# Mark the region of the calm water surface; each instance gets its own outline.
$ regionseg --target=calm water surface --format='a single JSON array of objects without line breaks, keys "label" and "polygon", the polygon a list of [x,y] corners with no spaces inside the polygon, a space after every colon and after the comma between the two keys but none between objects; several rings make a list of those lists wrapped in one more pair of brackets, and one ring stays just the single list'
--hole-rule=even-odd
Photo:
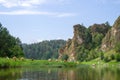
[{"label": "calm water surface", "polygon": [[32,67],[24,68],[8,69],[0,69],[0,80],[120,80],[120,69],[118,68],[106,68],[94,67],[92,68],[91,66],[91,68],[87,66],[81,66],[83,67],[73,68],[48,68]]}]

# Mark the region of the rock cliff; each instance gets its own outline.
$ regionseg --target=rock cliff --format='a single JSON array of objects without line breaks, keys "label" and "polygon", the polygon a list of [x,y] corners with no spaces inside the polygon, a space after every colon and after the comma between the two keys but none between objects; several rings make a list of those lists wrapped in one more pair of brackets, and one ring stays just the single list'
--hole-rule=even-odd
[{"label": "rock cliff", "polygon": [[117,20],[115,22],[113,26],[107,33],[105,37],[102,42],[101,49],[103,51],[107,51],[111,49],[114,49],[116,44],[120,42],[120,15]]},{"label": "rock cliff", "polygon": [[[91,26],[88,28],[85,27],[85,26],[78,24],[73,26],[74,30],[74,34],[73,38],[68,40],[65,46],[60,49],[59,52],[59,57],[60,59],[63,55],[67,54],[65,55],[68,55],[69,59],[68,57],[68,61],[73,61],[77,59],[77,55],[79,50],[80,52],[83,48],[89,51],[94,47],[100,46],[100,45],[102,41],[102,40],[110,28],[111,27],[105,24],[95,24]],[[83,52],[82,54],[84,54]],[[96,44],[98,45],[95,45]]]}]

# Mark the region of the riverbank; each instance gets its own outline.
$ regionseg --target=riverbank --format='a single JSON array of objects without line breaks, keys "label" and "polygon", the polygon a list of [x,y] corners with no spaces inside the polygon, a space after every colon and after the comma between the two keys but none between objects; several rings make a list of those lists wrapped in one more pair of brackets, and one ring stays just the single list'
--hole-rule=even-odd
[{"label": "riverbank", "polygon": [[81,64],[90,65],[88,66],[97,67],[119,67],[120,69],[120,62],[118,62],[115,60],[114,60],[107,62],[104,61],[99,59],[99,58],[86,62],[81,62]]},{"label": "riverbank", "polygon": [[95,59],[87,62],[77,62],[79,61],[73,62],[62,61],[50,60],[39,60],[27,59],[23,59],[15,58],[17,59],[9,58],[10,59],[6,58],[0,58],[0,68],[9,68],[24,67],[37,66],[41,67],[45,67],[58,68],[63,68],[64,67],[65,68],[78,67],[82,65],[86,65],[94,67],[98,66],[101,67],[99,66],[104,67],[120,67],[120,62],[116,62],[115,60],[109,62],[105,62],[99,59]]},{"label": "riverbank", "polygon": [[74,62],[58,61],[52,60],[51,61],[45,60],[39,60],[25,59],[21,59],[23,60],[16,58],[17,59],[9,58],[10,59],[4,58],[0,58],[0,68],[8,68],[21,67],[35,66],[46,67],[54,67],[58,68],[65,67],[76,67],[78,64]]}]

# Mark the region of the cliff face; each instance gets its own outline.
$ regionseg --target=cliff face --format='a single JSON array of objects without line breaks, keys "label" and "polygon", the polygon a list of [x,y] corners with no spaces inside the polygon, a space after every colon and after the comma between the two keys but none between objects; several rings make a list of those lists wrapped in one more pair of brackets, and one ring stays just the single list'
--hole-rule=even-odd
[{"label": "cliff face", "polygon": [[82,25],[78,24],[73,26],[74,30],[74,34],[73,38],[68,40],[65,47],[61,48],[60,53],[59,59],[60,58],[61,58],[63,54],[67,54],[69,57],[69,59],[67,60],[71,61],[76,60],[76,50],[78,46],[86,46],[83,44],[87,44],[89,41],[87,40],[91,40],[88,38],[92,38],[90,36],[92,35],[87,35],[90,33],[87,32],[87,28],[86,28]]},{"label": "cliff face", "polygon": [[113,26],[108,32],[102,42],[101,49],[103,51],[107,51],[114,48],[117,43],[120,42],[120,15],[117,20],[115,22]]},{"label": "cliff face", "polygon": [[98,35],[99,33],[101,37],[102,34],[102,36],[99,40],[100,44],[102,40],[100,39],[104,39],[103,38],[109,29],[111,27],[106,26],[108,25],[102,24],[95,24],[91,26],[88,28],[85,27],[85,26],[78,24],[73,26],[74,30],[74,34],[73,38],[68,40],[66,44],[66,46],[62,47],[59,52],[59,58],[61,58],[64,54],[68,55],[69,59],[68,57],[68,61],[73,61],[77,59],[77,54],[78,54],[77,50],[81,51],[83,48],[87,50],[89,50],[93,47],[94,43],[95,45],[97,41],[96,36],[100,36]]}]

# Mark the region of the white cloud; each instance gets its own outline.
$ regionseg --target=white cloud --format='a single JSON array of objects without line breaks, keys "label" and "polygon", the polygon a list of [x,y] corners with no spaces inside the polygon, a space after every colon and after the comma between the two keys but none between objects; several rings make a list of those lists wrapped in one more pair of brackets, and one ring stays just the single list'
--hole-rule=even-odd
[{"label": "white cloud", "polygon": [[[47,3],[50,4],[56,4],[61,3],[68,2],[71,0],[0,0],[0,5],[5,7],[8,8],[19,7],[24,7],[22,9],[24,10],[17,10],[17,8],[15,10],[11,11],[0,11],[0,15],[44,15],[49,16],[60,17],[58,18],[63,17],[67,17],[74,16],[76,15],[72,13],[60,12],[49,12],[45,11],[47,12],[43,11],[45,12],[41,11],[34,11],[34,8],[39,6],[40,5]],[[33,8],[28,8],[31,7]]]},{"label": "white cloud", "polygon": [[66,17],[75,16],[77,14],[71,13],[63,13],[56,16],[59,17]]},{"label": "white cloud", "polygon": [[15,10],[17,11],[4,12],[0,12],[1,15],[53,15],[53,13],[43,12],[37,11],[25,10]]},{"label": "white cloud", "polygon": [[69,0],[0,0],[0,5],[1,5],[7,8],[18,7],[32,7],[44,4],[46,3],[50,4],[53,3],[51,4],[57,3],[55,4],[60,3],[65,3],[71,1]]},{"label": "white cloud", "polygon": [[63,13],[57,12],[46,12],[40,11],[26,10],[18,10],[16,11],[4,12],[0,11],[0,15],[42,15],[49,16],[60,17],[64,17],[77,16],[73,13],[65,13],[61,12]]},{"label": "white cloud", "polygon": [[0,5],[1,5],[7,8],[16,7],[30,7],[42,4],[46,3],[47,0],[0,0]]}]

